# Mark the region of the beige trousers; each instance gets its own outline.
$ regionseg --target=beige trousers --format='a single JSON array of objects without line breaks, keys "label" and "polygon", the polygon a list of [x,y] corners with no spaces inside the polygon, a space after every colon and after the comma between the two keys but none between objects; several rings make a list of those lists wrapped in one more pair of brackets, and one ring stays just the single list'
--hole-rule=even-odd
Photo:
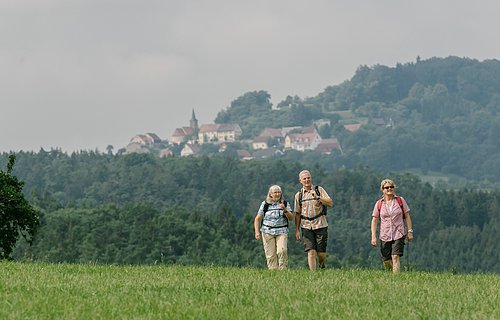
[{"label": "beige trousers", "polygon": [[287,246],[288,234],[275,235],[271,235],[266,233],[262,233],[262,237],[264,249],[265,254],[268,268],[272,270],[277,269],[282,270],[287,269],[288,265],[288,259]]}]

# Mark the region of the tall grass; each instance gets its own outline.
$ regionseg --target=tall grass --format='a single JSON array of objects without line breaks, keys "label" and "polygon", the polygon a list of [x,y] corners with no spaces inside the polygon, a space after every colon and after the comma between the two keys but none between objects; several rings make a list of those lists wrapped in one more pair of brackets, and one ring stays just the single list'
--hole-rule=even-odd
[{"label": "tall grass", "polygon": [[156,266],[133,266],[53,264],[2,262],[0,266],[0,319],[390,319],[500,319],[499,276],[479,274],[471,275],[456,275],[449,273],[420,273],[411,272],[395,275],[373,270],[329,270],[314,273],[304,269],[278,272],[261,269],[218,267]]}]

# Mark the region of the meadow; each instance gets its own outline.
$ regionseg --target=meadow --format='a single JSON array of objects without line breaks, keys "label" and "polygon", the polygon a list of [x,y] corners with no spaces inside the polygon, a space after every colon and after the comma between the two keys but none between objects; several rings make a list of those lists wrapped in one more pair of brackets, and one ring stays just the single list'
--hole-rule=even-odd
[{"label": "meadow", "polygon": [[500,276],[492,274],[469,274],[405,272],[395,275],[378,270],[357,270],[329,269],[319,272],[311,272],[305,269],[295,269],[284,271],[271,271],[264,269],[246,268],[158,265],[146,266],[132,266],[89,264],[61,264],[0,262],[0,319],[379,319],[388,318],[411,319],[500,319]]}]

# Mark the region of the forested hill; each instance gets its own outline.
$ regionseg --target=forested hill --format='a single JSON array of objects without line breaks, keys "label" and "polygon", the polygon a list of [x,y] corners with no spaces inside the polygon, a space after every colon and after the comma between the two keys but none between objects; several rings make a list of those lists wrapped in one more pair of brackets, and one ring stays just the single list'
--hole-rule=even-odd
[{"label": "forested hill", "polygon": [[[480,61],[466,58],[450,57],[424,60],[417,59],[414,63],[398,64],[394,67],[378,65],[372,67],[360,66],[351,79],[340,84],[329,86],[315,97],[303,98],[290,96],[273,107],[270,102],[270,95],[265,91],[249,92],[234,100],[229,107],[218,114],[215,121],[219,123],[234,122],[239,123],[246,138],[251,138],[259,134],[264,127],[279,127],[309,125],[318,119],[330,119],[331,125],[318,129],[323,138],[335,137],[340,141],[344,153],[319,158],[310,154],[291,154],[307,163],[318,162],[331,169],[366,165],[383,172],[415,170],[420,173],[437,172],[446,175],[456,175],[475,180],[485,180],[496,184],[500,179],[500,91],[500,60]],[[363,125],[357,132],[349,132],[343,125],[357,123]]]},{"label": "forested hill", "polygon": [[[269,160],[241,161],[226,157],[201,157],[159,158],[151,154],[114,155],[83,152],[69,155],[57,150],[48,152],[18,153],[13,173],[24,183],[27,197],[40,213],[42,225],[32,248],[19,245],[15,257],[54,262],[155,263],[217,264],[245,266],[264,266],[265,260],[261,243],[253,239],[253,218],[270,185],[278,184],[282,186],[288,201],[300,187],[297,174],[305,167],[298,162],[286,160]],[[500,230],[500,191],[444,190],[434,188],[411,174],[389,174],[397,183],[397,193],[407,200],[411,208],[415,239],[410,248],[408,260],[413,268],[424,270],[453,270],[467,272],[479,271],[500,273],[499,253],[496,249]],[[378,253],[370,244],[370,221],[374,203],[380,197],[379,182],[387,176],[365,168],[346,170],[327,171],[311,165],[314,183],[323,186],[334,199],[334,207],[328,210],[329,224],[329,265],[339,267],[381,267]],[[289,243],[291,267],[306,267],[306,256],[300,243],[293,240],[293,231]],[[5,168],[6,154],[0,154],[0,166]],[[295,227],[291,221],[290,230]]]}]

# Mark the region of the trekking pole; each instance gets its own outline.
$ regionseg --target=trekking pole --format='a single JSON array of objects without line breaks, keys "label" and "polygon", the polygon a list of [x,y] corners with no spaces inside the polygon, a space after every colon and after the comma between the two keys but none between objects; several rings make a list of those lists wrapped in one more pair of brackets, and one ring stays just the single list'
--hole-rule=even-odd
[{"label": "trekking pole", "polygon": [[410,246],[410,242],[408,239],[407,243],[408,241],[407,246],[408,246],[407,251],[407,271],[411,271],[410,261],[410,257],[409,252],[410,252],[409,248]]}]

